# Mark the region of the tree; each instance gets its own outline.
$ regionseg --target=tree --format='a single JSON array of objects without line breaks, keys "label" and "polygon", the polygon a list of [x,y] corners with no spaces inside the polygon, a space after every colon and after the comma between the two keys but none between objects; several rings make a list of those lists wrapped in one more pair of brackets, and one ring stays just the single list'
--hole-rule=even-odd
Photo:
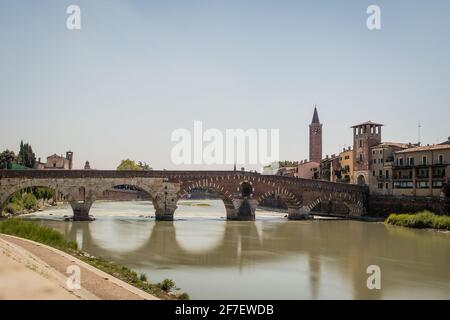
[{"label": "tree", "polygon": [[118,167],[117,166],[117,170],[122,171],[127,170],[144,171],[148,171],[152,170],[152,169],[149,164],[148,165],[145,161],[144,163],[140,161],[137,164],[134,160],[126,159],[127,160],[122,160]]},{"label": "tree", "polygon": [[299,165],[298,161],[292,161],[286,160],[284,161],[279,161],[279,165],[280,169],[282,167],[294,167]]},{"label": "tree", "polygon": [[118,171],[131,170],[138,171],[143,169],[134,161],[129,159],[125,159],[127,160],[122,160],[118,167],[117,168]]},{"label": "tree", "polygon": [[1,153],[0,154],[0,169],[11,169],[11,165],[17,160],[16,156],[14,152],[7,149]]},{"label": "tree", "polygon": [[152,170],[152,169],[149,164],[145,162],[143,164],[140,160],[138,164],[138,165],[141,169],[141,170],[145,171],[149,171]]},{"label": "tree", "polygon": [[32,149],[31,145],[29,145],[29,143],[24,144],[21,140],[20,146],[20,150],[18,156],[18,161],[17,159],[18,164],[22,165],[29,168],[34,168],[34,166],[36,162],[36,157]]},{"label": "tree", "polygon": [[32,192],[38,200],[49,200],[53,198],[54,193],[52,189],[44,187],[36,187],[32,189]]}]

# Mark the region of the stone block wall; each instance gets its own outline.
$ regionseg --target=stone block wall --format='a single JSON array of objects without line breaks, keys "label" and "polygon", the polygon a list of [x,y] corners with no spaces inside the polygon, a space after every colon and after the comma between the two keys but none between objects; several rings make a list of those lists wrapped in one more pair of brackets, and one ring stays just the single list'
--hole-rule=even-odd
[{"label": "stone block wall", "polygon": [[428,210],[437,214],[444,215],[450,215],[450,199],[445,199],[434,197],[407,197],[405,196],[401,197],[376,195],[370,195],[368,201],[368,215],[376,217],[386,217],[393,213],[413,213],[425,210]]}]

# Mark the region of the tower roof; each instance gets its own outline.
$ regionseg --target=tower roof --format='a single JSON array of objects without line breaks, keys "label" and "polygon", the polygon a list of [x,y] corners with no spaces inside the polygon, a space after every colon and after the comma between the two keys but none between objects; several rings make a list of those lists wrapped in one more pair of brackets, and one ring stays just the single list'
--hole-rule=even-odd
[{"label": "tower roof", "polygon": [[356,125],[350,127],[353,128],[369,125],[376,126],[384,126],[383,124],[375,123],[371,121],[369,121]]},{"label": "tower roof", "polygon": [[313,125],[315,123],[319,124],[320,123],[317,110],[317,108],[315,105],[313,117],[312,120]]}]

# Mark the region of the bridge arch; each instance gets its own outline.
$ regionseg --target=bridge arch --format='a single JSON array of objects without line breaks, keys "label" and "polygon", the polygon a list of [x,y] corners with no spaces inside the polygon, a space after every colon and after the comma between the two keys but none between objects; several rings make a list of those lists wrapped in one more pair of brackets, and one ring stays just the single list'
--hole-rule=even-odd
[{"label": "bridge arch", "polygon": [[54,196],[63,199],[68,199],[70,196],[70,190],[66,189],[62,189],[58,188],[57,184],[51,181],[42,181],[26,180],[15,185],[7,189],[7,192],[0,194],[0,217],[3,211],[8,205],[12,197],[17,193],[23,190],[34,188],[46,188],[50,189],[54,192]]},{"label": "bridge arch", "polygon": [[[136,180],[138,181],[110,181],[105,183],[99,188],[97,190],[95,199],[101,198],[106,196],[109,192],[123,188],[137,191],[143,193],[151,201],[153,206],[155,210],[155,216],[162,210],[160,201],[158,201],[160,197],[161,190],[157,190],[150,185],[144,181]],[[175,201],[169,197],[168,201]]]},{"label": "bridge arch", "polygon": [[356,200],[352,195],[348,193],[338,192],[330,192],[332,193],[323,194],[321,195],[313,201],[306,205],[305,208],[308,212],[312,212],[322,204],[327,203],[333,203],[343,205],[349,210],[345,215],[360,216],[365,212],[364,205],[360,200]]},{"label": "bridge arch", "polygon": [[257,198],[258,204],[261,204],[265,200],[274,197],[281,200],[286,206],[288,208],[300,208],[302,205],[302,201],[301,197],[298,196],[284,188],[279,187],[277,188],[266,192],[262,194]]},{"label": "bridge arch", "polygon": [[231,192],[222,186],[218,183],[208,179],[204,179],[182,185],[177,195],[177,202],[188,194],[196,190],[202,189],[203,190],[208,190],[213,192],[217,194],[222,201],[224,205],[226,213],[227,219],[236,214],[235,213],[235,208],[233,202],[233,196]]}]

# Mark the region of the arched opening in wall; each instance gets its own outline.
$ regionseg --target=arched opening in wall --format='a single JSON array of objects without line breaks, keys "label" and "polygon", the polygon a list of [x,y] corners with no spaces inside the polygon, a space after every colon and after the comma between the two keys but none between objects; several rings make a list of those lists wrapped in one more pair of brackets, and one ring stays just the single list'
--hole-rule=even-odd
[{"label": "arched opening in wall", "polygon": [[259,209],[265,209],[269,210],[274,209],[278,210],[285,211],[287,212],[288,208],[287,202],[281,197],[275,193],[271,193],[271,195],[264,198],[258,205]]},{"label": "arched opening in wall", "polygon": [[150,194],[141,188],[133,185],[123,184],[121,185],[117,185],[110,189],[103,192],[102,196],[102,200],[130,201],[135,201],[140,200],[151,201]]},{"label": "arched opening in wall", "polygon": [[226,210],[226,206],[232,206],[231,202],[224,194],[212,187],[195,187],[184,191],[177,203],[177,208],[175,212],[175,217],[180,218],[191,218],[214,219],[225,218],[227,215]]},{"label": "arched opening in wall", "polygon": [[94,203],[89,213],[94,216],[124,216],[148,218],[155,215],[156,208],[154,200],[149,192],[138,186],[130,184],[121,184],[119,185],[115,185],[105,190],[96,196],[96,200],[102,200],[94,202]]},{"label": "arched opening in wall", "polygon": [[297,199],[293,198],[289,199],[284,195],[279,194],[276,192],[272,192],[271,194],[263,198],[258,204],[255,215],[258,218],[280,218],[287,217],[289,207],[297,207],[300,206],[296,203]]},{"label": "arched opening in wall", "polygon": [[359,175],[357,179],[357,184],[360,185],[364,185],[366,184],[364,175]]},{"label": "arched opening in wall", "polygon": [[253,188],[251,184],[247,182],[242,182],[240,185],[240,192],[242,197],[247,197],[247,198],[251,196],[253,192]]},{"label": "arched opening in wall", "polygon": [[318,203],[315,207],[311,209],[311,213],[314,214],[314,213],[318,214],[329,215],[348,215],[350,214],[350,210],[348,206],[342,201],[336,200],[322,200],[322,201]]},{"label": "arched opening in wall", "polygon": [[46,186],[34,186],[32,187],[28,187],[22,188],[11,194],[2,205],[2,215],[16,215],[30,213],[50,207],[55,206],[58,201],[66,201],[65,196],[51,188]]}]

